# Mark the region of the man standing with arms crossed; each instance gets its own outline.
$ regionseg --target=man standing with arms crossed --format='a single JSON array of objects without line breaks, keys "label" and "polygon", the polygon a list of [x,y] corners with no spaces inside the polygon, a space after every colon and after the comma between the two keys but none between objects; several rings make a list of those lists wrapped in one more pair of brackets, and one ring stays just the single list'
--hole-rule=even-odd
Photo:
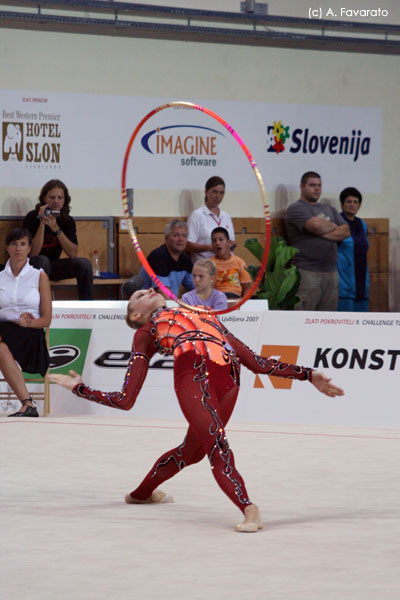
[{"label": "man standing with arms crossed", "polygon": [[301,277],[301,282],[297,294],[300,298],[300,302],[295,308],[299,310],[337,311],[338,304],[337,243],[350,236],[349,227],[334,208],[318,202],[321,194],[321,176],[315,172],[307,172],[302,176],[300,186],[301,196],[298,201],[289,206],[286,215],[286,230],[290,244],[298,249],[299,253],[293,257],[292,262],[298,267]]}]

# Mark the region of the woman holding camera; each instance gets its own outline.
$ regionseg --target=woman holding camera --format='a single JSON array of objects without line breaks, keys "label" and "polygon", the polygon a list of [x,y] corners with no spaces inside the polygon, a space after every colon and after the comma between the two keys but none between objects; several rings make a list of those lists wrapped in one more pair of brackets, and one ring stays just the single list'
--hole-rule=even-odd
[{"label": "woman holding camera", "polygon": [[[30,231],[33,239],[30,262],[33,267],[43,269],[51,280],[57,280],[76,277],[78,286],[78,295],[80,300],[93,300],[93,277],[91,264],[88,259],[78,257],[78,244],[75,221],[70,215],[70,207],[71,199],[67,188],[61,180],[51,180],[45,184],[40,192],[39,201],[34,210],[29,212],[24,219],[23,226]],[[68,258],[59,259],[62,251],[66,254]]]}]

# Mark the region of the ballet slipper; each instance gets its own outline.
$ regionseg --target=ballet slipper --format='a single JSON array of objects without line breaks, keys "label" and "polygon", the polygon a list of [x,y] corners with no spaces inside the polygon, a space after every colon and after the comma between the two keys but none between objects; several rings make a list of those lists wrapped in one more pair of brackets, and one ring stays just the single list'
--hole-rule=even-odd
[{"label": "ballet slipper", "polygon": [[129,494],[125,496],[125,502],[128,504],[141,504],[164,503],[170,503],[174,502],[174,498],[166,493],[160,490],[156,489],[148,499],[144,500],[135,499]]},{"label": "ballet slipper", "polygon": [[243,522],[237,525],[236,526],[236,531],[241,532],[256,532],[261,529],[263,529],[263,525],[260,512],[257,506],[253,504],[251,504],[244,509],[244,513],[245,517]]}]

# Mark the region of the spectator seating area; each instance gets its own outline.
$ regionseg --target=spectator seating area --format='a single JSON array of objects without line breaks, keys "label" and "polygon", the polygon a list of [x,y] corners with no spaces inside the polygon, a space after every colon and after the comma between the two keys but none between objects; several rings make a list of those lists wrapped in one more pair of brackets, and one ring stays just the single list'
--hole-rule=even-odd
[{"label": "spectator seating area", "polygon": [[[120,286],[128,278],[139,271],[140,265],[131,243],[126,221],[119,217],[75,217],[79,244],[79,255],[91,259],[95,249],[99,254],[101,271],[119,274],[119,278],[95,280],[95,299],[118,299],[120,295]],[[388,312],[388,245],[389,223],[388,219],[367,219],[369,244],[368,261],[371,283],[370,312]],[[164,242],[164,225],[174,217],[134,217],[134,224],[140,245],[145,255]],[[265,226],[263,218],[233,218],[237,246],[234,252],[248,264],[253,264],[257,261],[243,245],[248,238],[257,238],[263,244]],[[77,299],[76,282],[70,279],[52,283],[53,295],[56,300]],[[8,230],[22,225],[22,217],[0,217],[0,239],[4,240]],[[272,235],[278,235],[285,238],[284,219],[274,219],[271,224]],[[0,263],[6,263],[4,245],[0,243]]]},{"label": "spectator seating area", "polygon": [[[94,250],[98,251],[99,256],[100,270],[105,272],[118,273],[115,263],[114,217],[73,217],[76,223],[79,246],[79,256],[92,260]],[[95,299],[120,299],[120,287],[124,280],[119,278],[112,278],[108,279],[95,279]],[[78,299],[75,279],[65,279],[57,282],[51,282],[54,299],[60,300]],[[16,227],[22,226],[23,217],[0,217],[0,239],[4,240],[8,231]],[[0,244],[0,263],[5,264],[6,258],[4,244]],[[66,257],[62,253],[61,258]]]}]

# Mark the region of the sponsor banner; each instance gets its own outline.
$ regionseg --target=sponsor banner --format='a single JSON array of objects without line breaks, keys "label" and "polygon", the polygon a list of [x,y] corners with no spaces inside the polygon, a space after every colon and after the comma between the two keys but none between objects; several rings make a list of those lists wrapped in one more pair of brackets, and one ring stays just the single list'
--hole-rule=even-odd
[{"label": "sponsor banner", "polygon": [[[50,331],[49,340],[49,353],[50,359],[49,368],[51,372],[63,374],[68,374],[69,370],[72,369],[79,374],[82,375],[86,359],[89,342],[92,331],[91,329],[76,329],[72,328],[64,329],[57,329],[53,327]],[[25,376],[31,379],[37,379],[42,381],[43,377],[39,374],[24,373]]]},{"label": "sponsor banner", "polygon": [[[118,189],[125,150],[133,131],[146,114],[158,106],[166,103],[171,99],[0,90],[1,140],[0,174],[3,187],[15,187],[15,182],[24,187],[41,187],[45,178],[58,177],[67,181],[71,188],[93,188]],[[234,128],[250,150],[269,190],[280,184],[297,185],[302,172],[310,170],[321,172],[325,191],[334,191],[351,184],[366,192],[377,193],[381,191],[381,110],[377,108],[232,102],[197,99],[196,102],[216,112]],[[217,173],[227,180],[230,190],[257,190],[257,183],[245,154],[230,132],[217,121],[198,110],[178,107],[159,111],[142,126],[133,145],[127,171],[127,185],[136,189],[202,189],[209,175]]]},{"label": "sponsor banner", "polygon": [[[327,424],[357,426],[400,427],[400,411],[398,397],[400,366],[400,351],[399,338],[400,316],[393,313],[312,313],[296,311],[251,312],[238,311],[220,317],[225,326],[259,354],[325,371],[346,392],[344,397],[331,399],[321,394],[309,383],[255,374],[242,367],[241,390],[233,418],[237,420]],[[86,383],[96,389],[107,391],[120,391],[129,360],[133,332],[124,323],[125,309],[93,308],[83,309],[55,308],[50,338],[52,360],[60,360],[58,366],[53,365],[54,372],[67,372],[71,367],[81,372]],[[52,414],[69,412],[174,418],[182,416],[173,389],[172,358],[155,355],[151,362],[148,375],[135,406],[129,413],[121,412],[76,398],[61,388],[51,385]],[[76,349],[80,351],[81,364],[76,367]]]},{"label": "sponsor banner", "polygon": [[66,374],[72,369],[82,376],[86,359],[92,329],[78,329],[74,328],[62,329],[51,328],[50,333],[50,371],[55,373]]}]

